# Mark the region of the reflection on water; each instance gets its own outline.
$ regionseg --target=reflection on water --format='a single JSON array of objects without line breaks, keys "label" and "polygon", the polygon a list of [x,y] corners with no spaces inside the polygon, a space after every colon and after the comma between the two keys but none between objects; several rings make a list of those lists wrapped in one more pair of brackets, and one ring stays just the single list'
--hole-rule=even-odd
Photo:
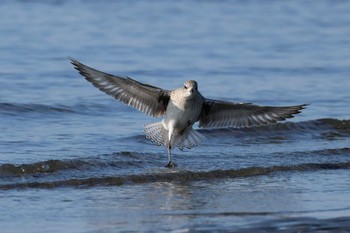
[{"label": "reflection on water", "polygon": [[[223,229],[229,229],[233,227],[247,227],[249,223],[265,221],[266,225],[281,227],[284,221],[288,222],[294,216],[303,216],[295,224],[309,223],[308,216],[321,217],[326,213],[331,217],[335,218],[341,216],[345,210],[349,211],[350,206],[342,204],[335,206],[329,210],[323,208],[329,205],[326,202],[338,197],[343,199],[348,192],[345,186],[338,190],[333,197],[326,195],[318,199],[313,196],[320,186],[326,189],[331,188],[332,182],[328,177],[335,179],[345,179],[341,183],[346,184],[349,180],[345,171],[338,173],[330,171],[319,176],[320,183],[315,184],[310,180],[311,185],[306,190],[304,184],[300,184],[300,180],[306,180],[311,174],[299,173],[301,174],[290,173],[283,176],[277,175],[258,177],[252,177],[248,179],[220,180],[205,182],[191,182],[153,183],[145,185],[132,186],[126,189],[110,189],[112,199],[119,198],[116,206],[108,205],[109,199],[105,199],[94,207],[104,213],[103,218],[99,219],[101,225],[110,222],[104,218],[116,219],[112,216],[121,216],[123,211],[130,213],[121,221],[121,217],[117,218],[119,222],[118,226],[125,230],[145,229],[151,230],[154,223],[163,230],[170,229],[172,225],[178,225],[176,229],[194,229],[213,230],[218,228]],[[261,223],[257,229],[263,227],[265,223]],[[320,220],[320,229],[324,223]],[[337,227],[342,230],[342,224]],[[294,224],[290,224],[292,230]],[[310,196],[311,200],[306,197]]]}]

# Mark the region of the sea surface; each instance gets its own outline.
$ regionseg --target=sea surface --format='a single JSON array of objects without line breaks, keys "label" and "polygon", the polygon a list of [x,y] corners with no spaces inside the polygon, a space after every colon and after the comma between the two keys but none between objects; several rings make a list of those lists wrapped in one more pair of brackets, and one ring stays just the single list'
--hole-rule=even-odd
[{"label": "sea surface", "polygon": [[[319,0],[272,1],[195,1],[153,1],[13,0],[2,0],[0,7],[0,232],[16,232],[258,232],[350,232],[350,1]],[[277,124],[257,128],[200,130],[207,138],[203,144],[190,150],[174,150],[174,161],[178,167],[171,169],[165,168],[167,153],[164,148],[155,146],[145,138],[142,125],[162,120],[147,116],[114,100],[95,88],[80,76],[69,62],[68,57],[72,57],[90,66],[109,73],[132,77],[138,81],[168,89],[180,88],[186,79],[198,80],[200,93],[209,98],[276,106],[311,104],[294,118]]]}]

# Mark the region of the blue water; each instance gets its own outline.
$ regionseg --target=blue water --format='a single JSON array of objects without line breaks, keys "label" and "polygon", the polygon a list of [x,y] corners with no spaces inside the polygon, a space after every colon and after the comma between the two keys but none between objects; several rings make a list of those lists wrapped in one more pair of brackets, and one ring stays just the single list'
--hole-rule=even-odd
[{"label": "blue water", "polygon": [[[144,231],[201,232],[206,231],[253,232],[296,231],[305,232],[330,231],[345,232],[350,229],[350,193],[349,189],[350,147],[350,2],[346,1],[125,1],[18,1],[1,1],[0,8],[0,211],[0,225],[3,232],[103,232]],[[155,146],[145,138],[142,125],[161,120],[151,118],[114,100],[96,89],[80,76],[68,61],[69,56],[99,70],[133,78],[139,81],[167,89],[179,88],[188,79],[195,79],[203,96],[210,98],[277,106],[309,103],[308,107],[288,122],[260,128],[244,129],[202,130],[208,139],[200,146],[190,150],[174,150],[175,169],[163,168],[167,161],[166,149]]]}]

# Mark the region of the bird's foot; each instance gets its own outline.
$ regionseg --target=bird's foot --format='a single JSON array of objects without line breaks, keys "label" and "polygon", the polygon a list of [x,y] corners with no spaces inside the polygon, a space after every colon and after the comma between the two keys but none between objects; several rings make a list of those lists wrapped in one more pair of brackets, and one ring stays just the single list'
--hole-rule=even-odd
[{"label": "bird's foot", "polygon": [[169,161],[167,165],[164,167],[171,168],[175,168],[177,166],[174,162],[170,161]]}]

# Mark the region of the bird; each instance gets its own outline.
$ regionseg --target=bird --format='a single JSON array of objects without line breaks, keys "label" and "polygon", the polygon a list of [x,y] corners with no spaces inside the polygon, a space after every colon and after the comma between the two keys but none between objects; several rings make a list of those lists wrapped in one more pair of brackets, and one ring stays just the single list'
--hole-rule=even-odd
[{"label": "bird", "polygon": [[263,106],[247,103],[232,102],[206,98],[198,91],[198,83],[194,80],[185,81],[183,86],[173,90],[168,90],[140,82],[128,77],[124,77],[103,72],[90,67],[81,63],[73,58],[69,57],[71,63],[74,67],[90,83],[101,91],[113,97],[117,100],[146,114],[153,117],[163,117],[160,122],[151,123],[144,126],[144,130],[147,139],[149,139],[158,146],[163,146],[167,149],[168,155],[168,160],[166,167],[171,168],[177,166],[172,160],[172,149],[178,147],[179,149],[190,148],[197,146],[205,140],[205,136],[193,128],[194,123],[199,122],[198,127],[207,129],[214,128],[243,128],[267,125],[286,120],[301,112],[308,104],[304,104],[291,106]]}]

